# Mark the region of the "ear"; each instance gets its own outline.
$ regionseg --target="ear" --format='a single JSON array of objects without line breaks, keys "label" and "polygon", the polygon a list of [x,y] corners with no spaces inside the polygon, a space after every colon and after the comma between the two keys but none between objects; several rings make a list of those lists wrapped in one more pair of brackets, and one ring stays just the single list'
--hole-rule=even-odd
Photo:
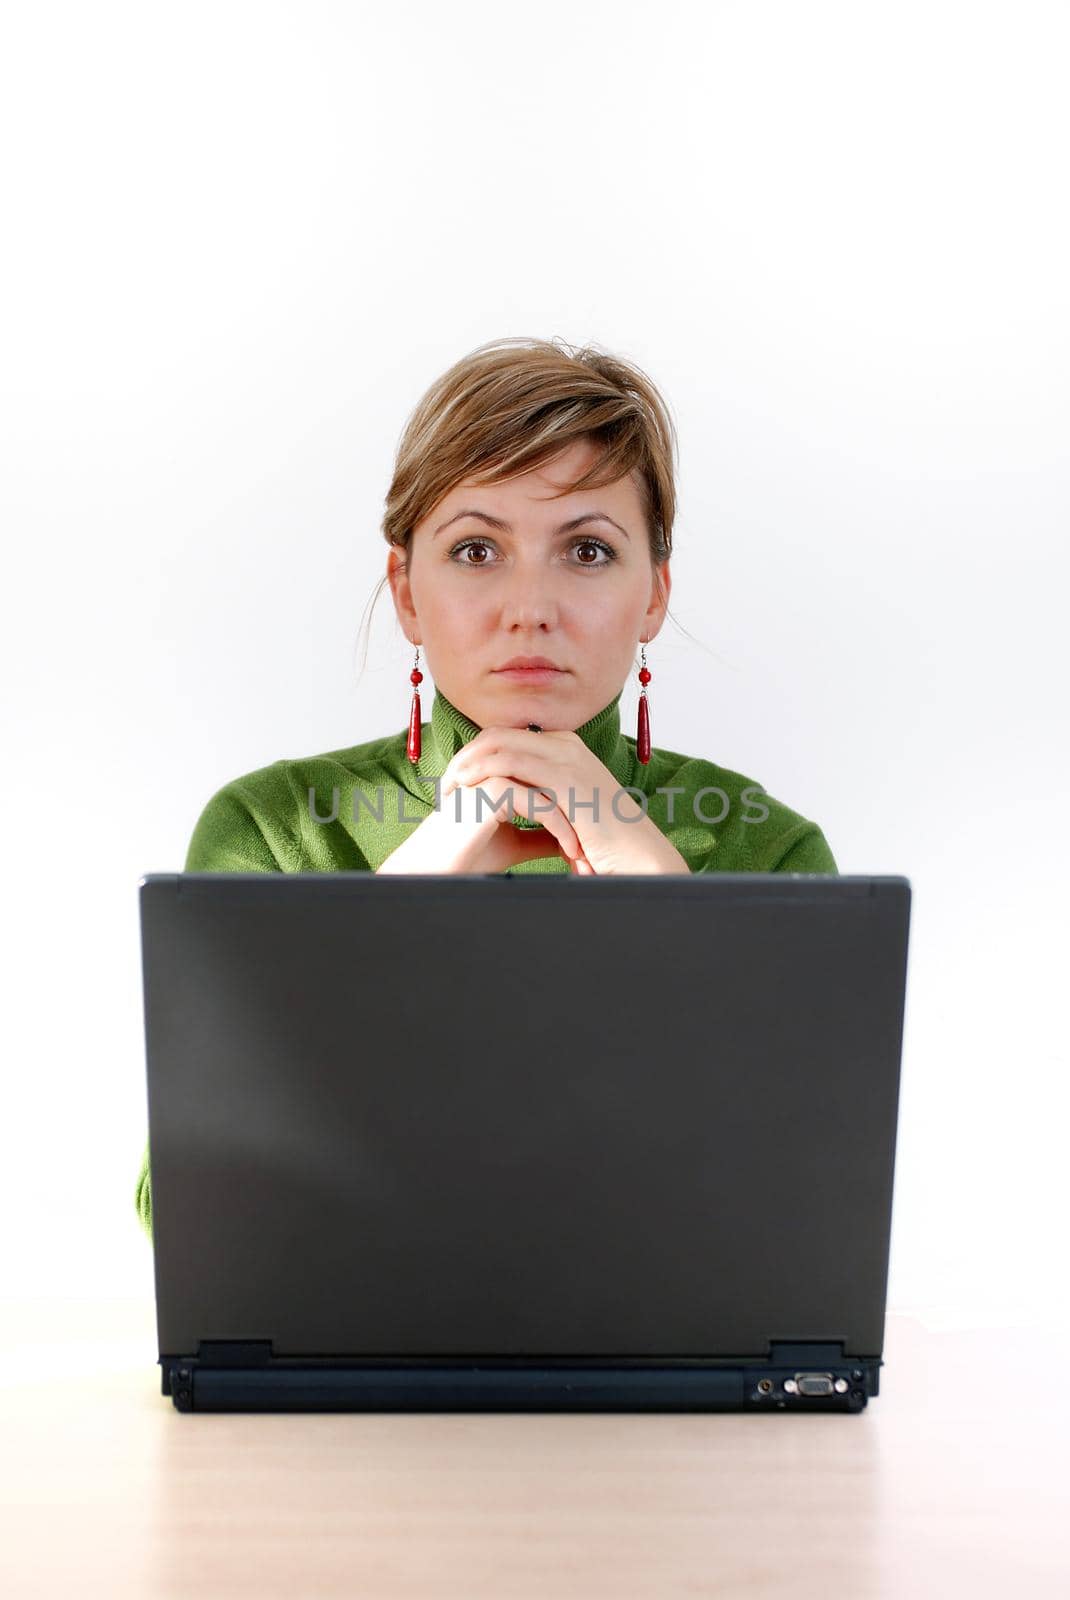
[{"label": "ear", "polygon": [[668,557],[658,568],[652,581],[652,592],[651,601],[644,615],[642,630],[648,643],[653,640],[662,627],[671,591],[671,582],[670,561]]},{"label": "ear", "polygon": [[407,561],[406,552],[397,546],[391,546],[387,560],[387,575],[397,616],[406,635],[413,644],[419,642],[414,636],[418,634],[419,628],[406,569]]}]

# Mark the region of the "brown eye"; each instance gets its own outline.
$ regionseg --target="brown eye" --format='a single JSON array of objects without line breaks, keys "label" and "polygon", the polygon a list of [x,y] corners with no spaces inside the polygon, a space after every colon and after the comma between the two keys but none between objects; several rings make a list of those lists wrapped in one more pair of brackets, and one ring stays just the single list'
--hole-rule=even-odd
[{"label": "brown eye", "polygon": [[589,568],[596,569],[608,566],[616,557],[616,552],[609,546],[601,540],[590,538],[582,538],[576,542],[574,548],[578,550],[587,549],[602,553],[607,558],[603,561],[581,559],[579,564]]},{"label": "brown eye", "polygon": [[[459,556],[462,552],[474,549],[488,550],[486,542],[475,540],[471,540],[456,546],[450,553],[452,557]],[[477,560],[460,562],[462,564],[476,566],[486,564],[485,558]]]},{"label": "brown eye", "polygon": [[[605,568],[618,558],[616,551],[602,540],[590,537],[575,539],[570,548],[574,550],[588,550],[604,556],[604,560],[581,558],[578,565],[593,570]],[[475,567],[490,564],[485,554],[473,560],[460,560],[462,555],[471,550],[487,552],[493,548],[488,541],[469,539],[456,544],[449,552],[450,559],[464,565]]]}]

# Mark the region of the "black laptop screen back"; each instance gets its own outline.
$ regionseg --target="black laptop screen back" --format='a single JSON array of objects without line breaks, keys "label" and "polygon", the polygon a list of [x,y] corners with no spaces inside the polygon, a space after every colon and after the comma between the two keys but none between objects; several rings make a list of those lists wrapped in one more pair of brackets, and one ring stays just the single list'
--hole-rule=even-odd
[{"label": "black laptop screen back", "polygon": [[846,1354],[879,1356],[883,1341],[910,896],[906,879],[722,874],[616,878],[404,877],[360,874],[152,874],[141,888],[158,1322],[161,1353],[195,1350],[200,1340],[273,1340],[275,1355],[371,1357],[539,1356],[764,1357],[770,1340],[843,1340]]}]

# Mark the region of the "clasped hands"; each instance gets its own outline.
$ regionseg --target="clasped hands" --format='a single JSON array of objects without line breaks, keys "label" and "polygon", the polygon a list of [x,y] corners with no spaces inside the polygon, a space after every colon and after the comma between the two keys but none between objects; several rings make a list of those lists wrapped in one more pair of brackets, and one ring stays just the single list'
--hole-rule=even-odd
[{"label": "clasped hands", "polygon": [[[512,812],[540,822],[554,837],[575,874],[625,874],[690,872],[688,864],[627,789],[620,786],[611,772],[572,730],[535,731],[511,727],[487,726],[453,756],[439,781],[440,803],[444,806],[456,789],[471,791],[486,785],[490,799],[467,793],[462,802],[489,811],[502,792],[500,780],[537,793],[544,805],[515,805]],[[497,813],[505,821],[503,807]]]}]

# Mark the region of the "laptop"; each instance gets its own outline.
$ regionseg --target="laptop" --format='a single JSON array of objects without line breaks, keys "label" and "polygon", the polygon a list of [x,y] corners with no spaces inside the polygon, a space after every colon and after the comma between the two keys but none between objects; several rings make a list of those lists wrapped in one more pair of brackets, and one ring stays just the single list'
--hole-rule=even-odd
[{"label": "laptop", "polygon": [[906,877],[753,873],[602,876],[150,873],[139,880],[157,1327],[163,1392],[179,1411],[861,1411],[880,1392],[911,893]]}]

